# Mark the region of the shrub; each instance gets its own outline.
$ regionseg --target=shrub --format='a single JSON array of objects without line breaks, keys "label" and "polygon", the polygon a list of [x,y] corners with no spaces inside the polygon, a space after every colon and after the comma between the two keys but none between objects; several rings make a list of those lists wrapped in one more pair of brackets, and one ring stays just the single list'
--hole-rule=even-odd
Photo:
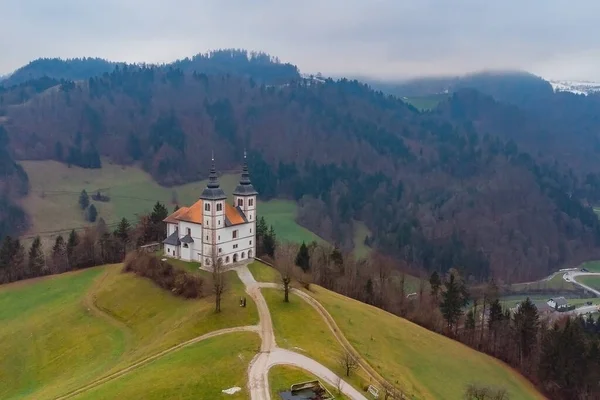
[{"label": "shrub", "polygon": [[131,272],[151,280],[157,285],[162,288],[170,291],[174,294],[186,298],[199,298],[203,297],[203,289],[204,280],[200,277],[174,267],[166,261],[162,261],[153,256],[141,251],[135,251],[127,255],[124,262],[123,272]]}]

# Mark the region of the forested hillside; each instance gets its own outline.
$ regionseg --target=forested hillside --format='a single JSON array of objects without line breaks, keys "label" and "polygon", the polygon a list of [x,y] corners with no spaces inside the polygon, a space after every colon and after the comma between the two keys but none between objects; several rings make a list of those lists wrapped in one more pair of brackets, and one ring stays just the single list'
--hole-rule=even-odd
[{"label": "forested hillside", "polygon": [[481,113],[495,115],[508,107],[484,96],[470,102],[468,92],[457,94],[435,112],[422,114],[399,100],[379,93],[355,81],[341,80],[317,84],[297,78],[278,85],[260,85],[260,74],[284,79],[274,59],[255,58],[268,67],[243,74],[202,73],[195,71],[194,62],[202,63],[203,58],[181,61],[181,68],[121,66],[110,73],[80,81],[64,81],[38,94],[35,88],[26,86],[26,102],[8,101],[1,107],[2,123],[9,133],[12,153],[19,159],[51,159],[91,168],[100,167],[100,154],[120,163],[140,162],[164,186],[204,178],[208,170],[210,154],[214,150],[220,171],[239,166],[244,147],[249,150],[253,181],[264,198],[285,196],[300,201],[300,221],[324,237],[347,247],[352,244],[352,220],[363,220],[373,233],[368,242],[416,266],[445,271],[455,266],[478,279],[494,274],[504,280],[521,280],[541,276],[562,265],[592,256],[600,236],[600,228],[591,208],[584,207],[578,196],[584,186],[573,173],[535,153],[511,139],[516,125],[492,130],[480,117]]}]

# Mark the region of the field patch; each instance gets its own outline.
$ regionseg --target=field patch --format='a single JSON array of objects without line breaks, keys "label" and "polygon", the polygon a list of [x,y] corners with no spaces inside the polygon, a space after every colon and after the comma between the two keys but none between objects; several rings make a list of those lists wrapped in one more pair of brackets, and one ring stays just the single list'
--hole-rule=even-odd
[{"label": "field patch", "polygon": [[[121,272],[122,265],[113,265],[0,286],[0,382],[9,382],[0,386],[0,398],[22,397],[35,399],[56,397],[175,345],[209,332],[224,328],[258,324],[258,314],[254,303],[250,300],[245,308],[239,307],[239,297],[245,294],[243,285],[234,271],[227,272],[228,290],[222,299],[222,313],[214,314],[214,301],[208,281],[205,288],[208,297],[197,300],[185,300],[159,288],[150,280]],[[208,273],[196,272],[207,278]]]},{"label": "field patch", "polygon": [[29,398],[36,399],[47,398],[83,384],[96,376],[118,361],[125,348],[126,341],[125,333],[97,316],[82,300],[88,290],[103,272],[101,267],[35,280],[0,286],[0,383],[0,398]]},{"label": "field patch", "polygon": [[255,304],[250,300],[245,308],[239,307],[239,297],[245,295],[243,285],[233,270],[226,273],[229,290],[224,295],[222,301],[222,313],[214,314],[214,302],[208,277],[209,273],[202,271],[202,275],[206,278],[204,290],[209,296],[198,300],[188,300],[177,297],[155,285],[151,280],[131,274],[121,273],[121,266],[109,268],[104,278],[94,290],[95,304],[103,311],[124,324],[132,336],[131,344],[126,350],[122,360],[111,369],[115,370],[131,364],[148,356],[190,339],[215,330],[237,326],[254,325],[258,323],[258,314]]},{"label": "field patch", "polygon": [[386,312],[313,285],[312,294],[330,313],[345,336],[359,353],[385,378],[391,382],[398,382],[398,386],[413,396],[420,399],[462,398],[466,386],[471,383],[502,387],[508,391],[511,399],[539,399],[543,398],[525,378],[498,360],[478,352],[450,339],[427,330],[415,324]]},{"label": "field patch", "polygon": [[595,261],[591,261],[585,262],[579,266],[580,269],[583,268],[587,269],[590,272],[596,272],[600,273],[600,260],[593,260]]},{"label": "field patch", "polygon": [[[90,196],[98,191],[109,196],[111,201],[105,202],[90,200],[98,210],[98,216],[104,219],[110,228],[114,229],[120,219],[124,217],[135,223],[138,216],[150,212],[157,201],[166,204],[169,211],[172,211],[175,205],[190,205],[195,202],[206,185],[206,180],[170,187],[163,187],[156,183],[150,175],[137,166],[124,166],[112,164],[105,158],[102,169],[84,169],[79,167],[66,165],[55,161],[22,161],[21,164],[28,174],[31,188],[30,193],[22,201],[23,208],[31,218],[32,224],[26,236],[42,235],[48,248],[57,234],[66,235],[72,228],[82,228],[91,224],[86,221],[84,213],[78,206],[79,193],[85,189]],[[321,240],[317,235],[296,223],[297,204],[292,201],[275,199],[266,202],[258,201],[257,215],[266,219],[268,224],[273,226],[279,239],[296,242]],[[230,197],[240,178],[239,173],[226,173],[219,177],[222,188]]]},{"label": "field patch", "polygon": [[444,101],[448,98],[448,94],[432,94],[434,95],[420,96],[402,97],[403,101],[411,105],[420,111],[428,111],[432,110],[437,107],[440,102]]},{"label": "field patch", "polygon": [[[122,399],[143,399],[147,400],[170,399],[225,399],[236,400],[248,398],[246,369],[250,361],[260,347],[260,339],[256,333],[230,333],[199,342],[167,355],[112,381],[106,383],[76,397],[77,400]],[[238,386],[241,390],[232,395],[226,394],[221,391]]]},{"label": "field patch", "polygon": [[599,291],[600,289],[600,276],[579,276],[575,278],[577,282],[579,282]]}]

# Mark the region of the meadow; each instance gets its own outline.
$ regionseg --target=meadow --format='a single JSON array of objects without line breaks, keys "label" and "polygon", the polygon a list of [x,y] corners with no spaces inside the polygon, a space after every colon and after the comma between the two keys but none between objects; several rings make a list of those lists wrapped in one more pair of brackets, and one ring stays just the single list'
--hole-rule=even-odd
[{"label": "meadow", "polygon": [[600,276],[578,276],[576,279],[577,281],[590,287],[597,290],[600,290]]},{"label": "meadow", "polygon": [[435,94],[433,95],[421,96],[407,97],[403,97],[402,100],[406,103],[411,105],[420,111],[428,111],[432,110],[437,107],[439,103],[447,99],[449,94]]},{"label": "meadow", "polygon": [[[260,346],[260,338],[254,333],[233,333],[199,342],[167,355],[140,368],[122,377],[99,386],[73,398],[79,400],[141,399],[148,400],[173,399],[224,399],[239,400],[248,398],[246,369],[248,364]],[[242,389],[233,395],[225,394],[222,390],[236,387]]]},{"label": "meadow", "polygon": [[[150,212],[157,201],[166,204],[170,212],[177,205],[190,205],[195,202],[206,185],[206,180],[186,184],[167,188],[156,183],[151,176],[137,166],[124,166],[112,164],[107,160],[103,160],[103,167],[99,169],[85,169],[67,165],[54,161],[26,161],[20,162],[29,176],[31,191],[22,201],[25,210],[31,218],[31,226],[25,237],[31,237],[40,234],[46,240],[46,246],[50,245],[56,235],[68,233],[72,228],[82,228],[89,225],[78,205],[79,194],[84,189],[91,195],[99,191],[111,198],[109,202],[90,201],[98,210],[98,215],[113,229],[123,216],[131,221],[136,221],[139,215]],[[319,236],[296,223],[297,204],[291,200],[275,199],[266,202],[258,201],[258,216],[264,216],[268,224],[273,226],[279,239],[298,242],[323,241]],[[240,178],[238,173],[227,173],[220,176],[220,183],[224,190],[230,197]]]},{"label": "meadow", "polygon": [[[223,299],[223,313],[213,313],[214,301],[212,296],[197,300],[184,300],[162,290],[146,279],[122,273],[120,265],[112,265],[0,286],[0,383],[0,399],[27,398],[36,399],[53,398],[180,343],[214,330],[236,326],[253,325],[259,321],[255,304],[251,300],[245,308],[239,308],[239,299],[244,289],[235,272],[227,272],[229,290]],[[247,340],[244,346],[251,346]]]},{"label": "meadow", "polygon": [[[500,361],[382,310],[348,298],[312,284],[310,294],[320,302],[332,316],[341,331],[353,346],[380,375],[418,399],[461,398],[467,385],[473,383],[507,388],[511,399],[543,399],[529,381]],[[261,289],[270,309],[279,346],[306,353],[338,373],[340,366],[336,361],[341,348],[317,312],[294,294],[290,294],[290,303],[283,303],[283,292],[273,289]],[[264,264],[254,263],[249,267],[258,282],[280,282],[279,273]],[[360,373],[353,376],[349,381],[356,387],[361,387],[369,381]],[[320,338],[318,343],[314,341],[314,337]]]},{"label": "meadow", "polygon": [[367,305],[313,285],[311,293],[330,313],[345,336],[358,352],[384,377],[390,382],[394,382],[411,396],[421,399],[462,398],[466,385],[473,383],[505,388],[509,393],[511,399],[543,399],[530,382],[502,362],[443,336],[436,334],[408,321],[371,306]]},{"label": "meadow", "polygon": [[325,321],[314,308],[295,294],[290,293],[288,303],[283,302],[283,291],[276,289],[262,289],[263,295],[268,305],[271,315],[278,346],[287,349],[304,354],[318,361],[352,384],[356,389],[361,390],[368,382],[368,377],[360,370],[353,372],[349,378],[345,376],[345,372],[339,362],[340,355],[344,353],[343,348],[328,327]]},{"label": "meadow", "polygon": [[582,263],[579,267],[580,268],[584,268],[588,270],[590,272],[596,272],[600,273],[600,261],[598,260],[593,260],[595,261],[590,261]]}]

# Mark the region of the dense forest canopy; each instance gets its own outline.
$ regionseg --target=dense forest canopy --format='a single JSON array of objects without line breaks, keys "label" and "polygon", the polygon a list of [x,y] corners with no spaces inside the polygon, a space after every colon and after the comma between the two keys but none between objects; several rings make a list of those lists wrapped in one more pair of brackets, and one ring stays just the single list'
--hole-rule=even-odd
[{"label": "dense forest canopy", "polygon": [[89,168],[100,168],[100,154],[124,164],[138,162],[161,183],[168,186],[206,177],[211,153],[214,149],[221,171],[238,167],[244,147],[249,150],[253,179],[263,198],[288,197],[300,202],[299,222],[345,248],[352,246],[352,220],[363,220],[373,233],[368,242],[414,266],[445,271],[456,266],[475,279],[494,275],[503,280],[522,280],[544,275],[560,266],[595,255],[600,233],[598,222],[589,204],[595,202],[599,179],[591,172],[569,169],[560,154],[535,152],[535,144],[544,133],[540,116],[517,105],[502,103],[475,90],[461,89],[431,113],[421,113],[399,99],[373,90],[357,81],[328,79],[320,83],[299,78],[298,70],[267,55],[231,50],[203,55],[162,66],[116,66],[112,72],[77,81],[44,78],[3,89],[0,106],[4,127],[9,133],[11,154],[20,159],[52,159]]}]

